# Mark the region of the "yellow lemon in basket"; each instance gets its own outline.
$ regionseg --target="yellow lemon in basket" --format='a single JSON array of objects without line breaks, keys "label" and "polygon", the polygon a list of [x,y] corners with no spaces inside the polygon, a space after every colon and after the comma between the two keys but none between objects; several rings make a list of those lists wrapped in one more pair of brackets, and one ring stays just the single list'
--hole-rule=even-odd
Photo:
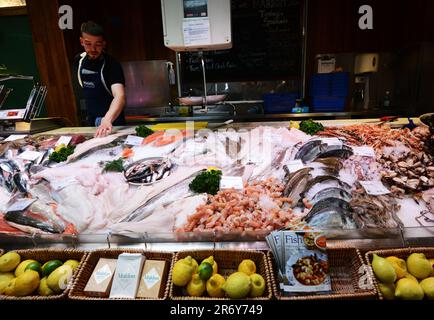
[{"label": "yellow lemon in basket", "polygon": [[72,278],[73,274],[73,271],[70,265],[63,265],[53,270],[55,271],[51,272],[47,279],[47,283],[48,287],[56,293],[59,293],[66,289],[68,284]]},{"label": "yellow lemon in basket", "polygon": [[429,300],[434,300],[434,277],[430,277],[425,279],[420,282],[420,286],[421,286],[426,296]]},{"label": "yellow lemon in basket", "polygon": [[404,277],[407,272],[407,268],[406,263],[404,260],[399,258],[395,256],[390,256],[386,258],[392,265],[395,270],[397,277],[397,279],[400,279]]},{"label": "yellow lemon in basket", "polygon": [[77,260],[73,260],[71,259],[72,260],[68,260],[62,265],[68,265],[72,268],[73,272],[75,272],[79,265],[79,262]]},{"label": "yellow lemon in basket", "polygon": [[396,274],[395,270],[391,263],[387,260],[375,254],[373,256],[372,267],[376,277],[382,282],[385,283],[394,283],[397,277]]},{"label": "yellow lemon in basket", "polygon": [[17,277],[24,273],[24,272],[26,268],[30,263],[37,262],[36,260],[28,259],[23,261],[16,267],[16,268],[14,273],[16,277]]},{"label": "yellow lemon in basket", "polygon": [[0,273],[0,295],[3,294],[10,281],[15,278],[14,274],[12,273]]},{"label": "yellow lemon in basket", "polygon": [[49,288],[47,282],[47,277],[41,278],[38,290],[39,295],[43,296],[47,296],[55,294],[54,293],[54,291]]},{"label": "yellow lemon in basket", "polygon": [[248,275],[249,276],[255,273],[256,273],[256,266],[254,262],[250,259],[245,259],[239,264],[238,268],[238,272],[242,272]]},{"label": "yellow lemon in basket", "polygon": [[380,283],[378,284],[379,288],[380,292],[381,292],[385,299],[386,300],[395,300],[395,289],[396,289],[394,284],[386,284]]},{"label": "yellow lemon in basket", "polygon": [[422,300],[424,297],[424,292],[422,288],[418,283],[414,281],[409,279],[403,278],[398,281],[396,285],[395,296],[404,300]]},{"label": "yellow lemon in basket", "polygon": [[235,272],[228,277],[222,288],[230,298],[237,299],[241,299],[246,297],[249,295],[251,288],[251,280],[249,276],[242,272]]},{"label": "yellow lemon in basket", "polygon": [[225,296],[225,292],[222,288],[223,284],[225,283],[225,279],[222,275],[218,274],[215,274],[211,276],[206,283],[206,288],[207,292],[210,297],[223,297]]},{"label": "yellow lemon in basket", "polygon": [[8,296],[14,296],[15,294],[15,287],[16,279],[18,278],[12,278],[14,279],[10,280],[8,284],[4,290],[4,294]]},{"label": "yellow lemon in basket", "polygon": [[200,278],[198,274],[193,274],[191,281],[187,284],[186,291],[189,296],[198,297],[202,296],[206,290],[206,285],[205,281]]},{"label": "yellow lemon in basket", "polygon": [[216,261],[215,261],[213,256],[211,256],[207,258],[202,261],[201,263],[208,262],[210,264],[211,264],[213,271],[213,275],[218,273],[218,265]]},{"label": "yellow lemon in basket", "polygon": [[409,273],[410,273],[414,276],[420,280],[424,279],[430,276],[433,270],[433,268],[430,262],[425,256],[423,253],[412,253],[407,259],[407,266]]},{"label": "yellow lemon in basket", "polygon": [[251,282],[251,286],[250,297],[261,297],[263,294],[265,290],[265,282],[264,278],[260,275],[256,273],[250,275]]},{"label": "yellow lemon in basket", "polygon": [[192,278],[193,273],[194,271],[194,267],[192,262],[192,258],[190,256],[188,257],[180,260],[175,263],[173,268],[172,275],[172,281],[174,285],[179,286],[184,286],[188,284]]},{"label": "yellow lemon in basket", "polygon": [[414,281],[418,283],[419,283],[418,279],[409,273],[407,272],[404,276],[404,278]]},{"label": "yellow lemon in basket", "polygon": [[192,265],[194,270],[193,273],[198,273],[199,269],[198,271],[199,267],[198,262],[193,258],[191,258]]},{"label": "yellow lemon in basket", "polygon": [[432,270],[431,277],[434,277],[434,259],[429,259],[429,260],[431,264],[433,269]]},{"label": "yellow lemon in basket", "polygon": [[16,278],[15,286],[14,295],[19,296],[25,296],[30,295],[39,287],[40,277],[38,272],[33,270],[26,270],[25,272]]},{"label": "yellow lemon in basket", "polygon": [[0,272],[10,272],[14,270],[19,264],[21,260],[21,258],[19,254],[15,252],[12,251],[5,254],[0,257]]}]

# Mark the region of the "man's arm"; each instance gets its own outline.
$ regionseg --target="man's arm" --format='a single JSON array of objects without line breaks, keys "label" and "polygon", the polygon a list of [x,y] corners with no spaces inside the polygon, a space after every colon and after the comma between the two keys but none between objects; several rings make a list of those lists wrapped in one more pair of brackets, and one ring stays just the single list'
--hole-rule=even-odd
[{"label": "man's arm", "polygon": [[112,124],[120,114],[125,106],[126,102],[125,88],[123,84],[118,83],[111,85],[111,90],[114,97],[109,108],[109,109],[103,118],[99,127],[96,132],[95,137],[103,137],[111,133],[112,129]]}]

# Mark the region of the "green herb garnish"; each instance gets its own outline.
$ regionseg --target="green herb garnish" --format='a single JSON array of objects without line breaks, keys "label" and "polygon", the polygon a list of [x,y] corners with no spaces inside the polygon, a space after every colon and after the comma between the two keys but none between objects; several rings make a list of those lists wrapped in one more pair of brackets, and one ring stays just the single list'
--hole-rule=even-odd
[{"label": "green herb garnish", "polygon": [[306,133],[311,135],[315,135],[316,133],[324,130],[324,126],[320,123],[312,121],[314,120],[308,119],[310,120],[305,120],[301,121],[300,126],[300,130]]},{"label": "green herb garnish", "polygon": [[107,162],[104,167],[103,172],[123,172],[124,169],[123,164],[124,162],[122,158],[117,159],[119,160],[110,161],[112,162]]},{"label": "green herb garnish", "polygon": [[150,129],[145,125],[141,125],[135,128],[136,134],[137,136],[145,138],[148,136],[153,134],[154,132],[154,131]]},{"label": "green herb garnish", "polygon": [[189,189],[197,193],[207,193],[212,195],[216,195],[219,190],[220,186],[220,182],[222,174],[222,172],[218,170],[212,170],[201,173],[189,184]]},{"label": "green herb garnish", "polygon": [[66,161],[69,155],[73,154],[74,152],[75,147],[69,146],[61,148],[61,149],[50,154],[49,159],[51,161],[59,163],[62,162]]}]

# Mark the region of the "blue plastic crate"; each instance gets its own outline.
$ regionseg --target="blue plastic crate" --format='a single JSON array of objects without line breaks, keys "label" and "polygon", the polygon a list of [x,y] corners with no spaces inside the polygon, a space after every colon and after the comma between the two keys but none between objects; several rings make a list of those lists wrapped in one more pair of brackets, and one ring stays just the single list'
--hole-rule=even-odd
[{"label": "blue plastic crate", "polygon": [[345,72],[341,72],[339,73],[317,74],[313,75],[311,83],[311,96],[347,96],[349,88],[349,73]]},{"label": "blue plastic crate", "polygon": [[331,96],[313,96],[312,99],[312,107],[314,112],[319,112],[326,111],[335,112],[344,111],[346,101],[346,97],[344,96],[337,97]]},{"label": "blue plastic crate", "polygon": [[266,94],[263,96],[264,106],[264,112],[268,114],[290,113],[293,106],[294,106],[296,101],[299,97],[299,93],[275,93],[271,94]]}]

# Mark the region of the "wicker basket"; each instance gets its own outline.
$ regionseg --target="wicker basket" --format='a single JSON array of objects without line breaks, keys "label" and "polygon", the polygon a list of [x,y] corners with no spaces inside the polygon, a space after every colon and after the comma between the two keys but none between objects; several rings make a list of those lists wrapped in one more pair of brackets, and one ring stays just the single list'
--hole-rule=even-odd
[{"label": "wicker basket", "polygon": [[36,295],[20,297],[8,296],[4,295],[0,295],[0,300],[59,300],[66,299],[73,282],[82,267],[86,257],[88,253],[86,251],[71,249],[31,249],[27,250],[13,250],[21,256],[21,260],[34,259],[42,264],[50,260],[58,260],[65,261],[71,259],[76,260],[80,262],[78,267],[74,273],[73,277],[70,284],[67,287],[61,294],[48,296],[42,296]]},{"label": "wicker basket", "polygon": [[[88,256],[75,281],[72,288],[69,293],[69,298],[73,300],[152,300],[165,300],[168,296],[171,271],[174,254],[165,252],[154,252],[137,249],[127,249],[104,249],[92,251]],[[121,253],[142,253],[147,259],[158,260],[163,260],[167,262],[168,266],[162,279],[162,284],[158,298],[137,298],[133,299],[121,298],[116,298],[92,297],[85,294],[84,289],[94,270],[100,258],[117,259]]]},{"label": "wicker basket", "polygon": [[[265,279],[266,287],[263,296],[253,298],[247,297],[246,300],[270,300],[272,297],[272,289],[269,271],[268,268],[268,262],[266,256],[263,252],[245,250],[247,251],[221,250],[197,250],[193,251],[181,251],[176,254],[174,262],[189,256],[195,259],[199,263],[210,256],[213,256],[218,265],[219,274],[226,276],[234,272],[236,272],[241,261],[245,259],[250,259],[256,263],[256,273],[260,274]],[[170,292],[169,297],[173,300],[231,300],[227,297],[221,298],[217,298],[205,296],[201,297],[192,297],[184,294],[184,288],[176,286],[171,281],[170,286]]]},{"label": "wicker basket", "polygon": [[381,257],[394,256],[406,260],[409,255],[413,253],[424,253],[427,259],[434,259],[434,247],[415,247],[413,248],[409,248],[389,249],[370,251],[366,252],[365,257],[369,267],[368,269],[371,275],[378,294],[379,300],[383,300],[384,298],[378,287],[378,282],[373,272],[372,265],[371,265],[374,253]]},{"label": "wicker basket", "polygon": [[[368,271],[366,266],[358,249],[352,248],[340,248],[338,249],[327,249],[328,260],[329,264],[329,273],[331,280],[332,292],[328,293],[286,296],[281,295],[280,289],[278,283],[277,268],[274,257],[271,251],[266,254],[269,262],[269,267],[271,271],[274,296],[279,300],[327,300],[350,299],[376,299],[376,292],[371,275]],[[359,287],[359,281],[363,281],[362,283],[368,288],[363,289]],[[368,277],[363,279],[361,277]]]}]

